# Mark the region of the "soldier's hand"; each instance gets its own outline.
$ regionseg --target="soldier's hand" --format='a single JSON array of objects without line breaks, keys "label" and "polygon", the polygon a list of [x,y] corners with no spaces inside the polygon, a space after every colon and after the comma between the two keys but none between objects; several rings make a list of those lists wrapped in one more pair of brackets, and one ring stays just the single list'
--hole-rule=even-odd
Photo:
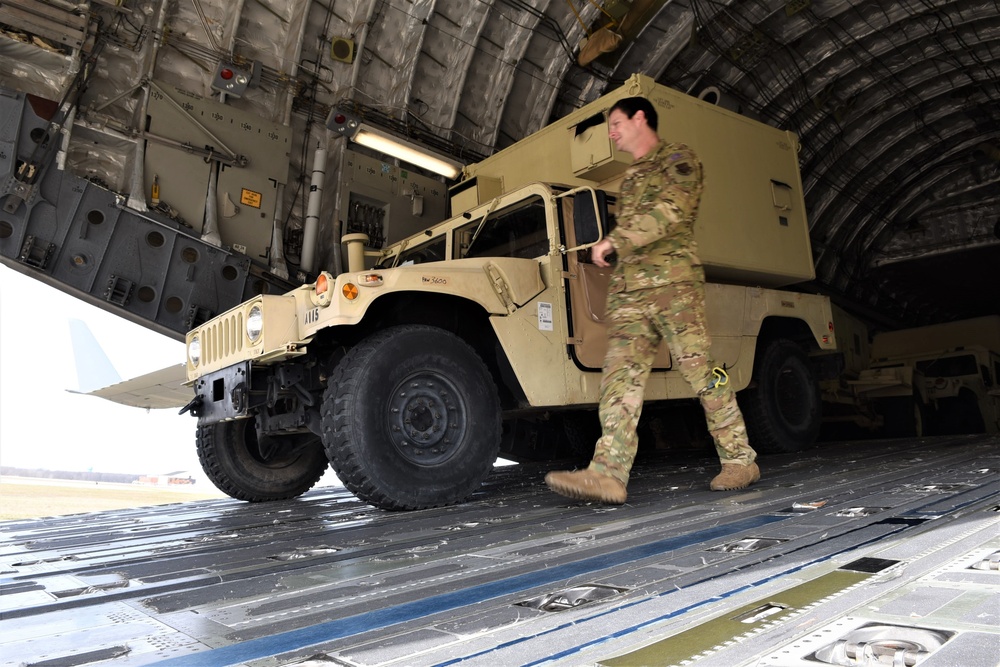
[{"label": "soldier's hand", "polygon": [[607,261],[607,257],[614,253],[614,247],[610,239],[606,237],[591,247],[591,260],[597,267],[609,267],[610,263]]}]

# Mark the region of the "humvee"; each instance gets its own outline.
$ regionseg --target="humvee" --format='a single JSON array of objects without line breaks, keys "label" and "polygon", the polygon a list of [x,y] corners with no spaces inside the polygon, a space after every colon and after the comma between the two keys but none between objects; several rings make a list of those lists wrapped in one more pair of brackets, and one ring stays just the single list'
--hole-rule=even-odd
[{"label": "humvee", "polygon": [[996,315],[876,334],[873,338],[870,367],[862,373],[855,384],[860,395],[874,402],[876,410],[882,414],[885,424],[885,434],[891,436],[1000,433],[1000,317]]},{"label": "humvee", "polygon": [[[794,136],[635,76],[620,88],[478,164],[468,166],[450,191],[451,217],[381,250],[368,248],[365,234],[344,235],[348,269],[337,275],[322,270],[314,281],[282,295],[261,294],[195,328],[187,336],[187,376],[196,396],[185,409],[198,417],[196,444],[204,471],[219,488],[235,498],[257,501],[295,497],[312,487],[331,464],[344,485],[360,498],[385,509],[417,509],[459,502],[476,490],[501,454],[515,459],[545,457],[532,437],[533,427],[557,422],[569,433],[587,432],[582,423],[593,425],[606,340],[605,300],[611,271],[591,264],[586,250],[608,233],[616,212],[615,196],[630,158],[617,152],[607,135],[606,111],[621,97],[644,94],[659,108],[661,137],[690,145],[703,160],[708,182],[695,235],[707,273],[706,298],[713,357],[738,391],[753,446],[760,451],[793,451],[812,443],[820,428],[820,397],[811,357],[837,350],[830,303],[826,297],[782,288],[814,277]],[[663,345],[646,389],[648,402],[696,399]]]}]

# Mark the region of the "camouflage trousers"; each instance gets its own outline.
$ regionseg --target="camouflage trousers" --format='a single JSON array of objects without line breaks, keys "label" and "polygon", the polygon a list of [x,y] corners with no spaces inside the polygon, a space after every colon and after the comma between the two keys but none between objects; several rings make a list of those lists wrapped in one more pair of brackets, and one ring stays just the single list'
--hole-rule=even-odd
[{"label": "camouflage trousers", "polygon": [[638,445],[637,426],[642,408],[645,387],[660,341],[666,340],[673,364],[697,394],[705,412],[707,424],[721,462],[749,465],[757,456],[748,443],[746,428],[734,392],[728,383],[713,387],[713,363],[709,356],[710,340],[707,332],[703,283],[698,282],[609,294],[607,311],[609,315],[608,344],[601,383],[599,417],[603,428],[589,469],[615,477],[626,485]]}]

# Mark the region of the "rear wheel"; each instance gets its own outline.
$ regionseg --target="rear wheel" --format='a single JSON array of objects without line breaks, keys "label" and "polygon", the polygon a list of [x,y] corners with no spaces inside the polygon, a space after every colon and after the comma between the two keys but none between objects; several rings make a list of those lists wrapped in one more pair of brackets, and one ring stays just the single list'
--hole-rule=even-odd
[{"label": "rear wheel", "polygon": [[603,434],[597,410],[577,410],[566,412],[560,415],[564,434],[568,445],[568,453],[571,458],[584,464],[589,463],[594,454],[597,442]]},{"label": "rear wheel", "polygon": [[322,430],[327,456],[344,485],[362,500],[384,509],[419,509],[457,503],[473,493],[492,469],[498,455],[501,432],[501,412],[496,387],[486,366],[469,345],[450,332],[430,326],[404,325],[378,332],[351,349],[336,367],[324,395]]},{"label": "rear wheel", "polygon": [[233,498],[249,501],[267,501],[294,498],[311,489],[326,471],[328,463],[319,439],[312,435],[287,436],[269,440],[263,449],[259,444],[254,419],[242,419],[198,427],[196,435],[196,448],[202,468],[216,487]]},{"label": "rear wheel", "polygon": [[741,392],[739,399],[746,423],[751,447],[761,453],[794,452],[811,445],[817,439],[821,426],[821,403],[819,389],[806,354],[798,344],[786,339],[774,339],[755,358],[754,371],[755,387]]}]

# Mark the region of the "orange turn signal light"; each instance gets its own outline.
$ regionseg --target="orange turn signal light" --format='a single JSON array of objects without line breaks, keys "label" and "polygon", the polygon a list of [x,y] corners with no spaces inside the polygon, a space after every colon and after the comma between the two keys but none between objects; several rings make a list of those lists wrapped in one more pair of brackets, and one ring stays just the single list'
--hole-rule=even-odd
[{"label": "orange turn signal light", "polygon": [[359,294],[359,290],[357,286],[349,282],[344,284],[342,291],[343,295],[347,300],[352,301],[356,299]]},{"label": "orange turn signal light", "polygon": [[318,277],[316,281],[315,287],[315,291],[317,295],[321,295],[327,292],[329,288],[329,281],[328,274],[324,272],[321,272]]}]

